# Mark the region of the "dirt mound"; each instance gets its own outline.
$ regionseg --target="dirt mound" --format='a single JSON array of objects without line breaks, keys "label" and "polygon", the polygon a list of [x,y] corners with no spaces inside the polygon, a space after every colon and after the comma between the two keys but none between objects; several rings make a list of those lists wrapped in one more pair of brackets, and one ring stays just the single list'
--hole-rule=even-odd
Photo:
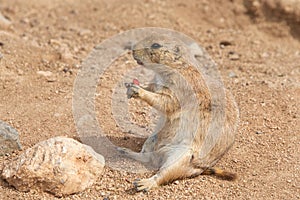
[{"label": "dirt mound", "polygon": [[265,21],[285,24],[290,28],[290,34],[294,37],[299,40],[300,38],[300,29],[299,25],[300,21],[300,2],[292,0],[245,0],[244,3],[247,10],[247,14],[252,18],[253,22],[257,23],[261,23]]}]

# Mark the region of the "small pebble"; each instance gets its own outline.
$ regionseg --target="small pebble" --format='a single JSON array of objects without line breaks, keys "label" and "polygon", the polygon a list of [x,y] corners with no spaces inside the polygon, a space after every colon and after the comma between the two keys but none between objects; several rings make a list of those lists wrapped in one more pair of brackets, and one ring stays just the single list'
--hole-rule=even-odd
[{"label": "small pebble", "polygon": [[45,77],[48,83],[49,82],[55,82],[57,80],[53,74],[52,72],[48,71],[38,71],[37,74]]},{"label": "small pebble", "polygon": [[38,74],[45,77],[49,77],[53,75],[53,73],[49,71],[37,71],[37,75]]},{"label": "small pebble", "polygon": [[260,55],[262,58],[266,58],[270,57],[270,54],[266,52],[265,52]]},{"label": "small pebble", "polygon": [[237,78],[237,76],[235,72],[231,71],[232,72],[229,72],[228,76],[231,78]]},{"label": "small pebble", "polygon": [[1,12],[0,13],[0,27],[3,28],[7,28],[11,25],[11,21],[4,16],[3,16]]},{"label": "small pebble", "polygon": [[240,55],[238,53],[231,51],[228,53],[228,58],[231,60],[239,60],[240,59]]},{"label": "small pebble", "polygon": [[233,45],[232,44],[232,42],[224,40],[225,41],[221,41],[219,44],[221,49],[222,47],[222,49],[225,48],[227,46]]},{"label": "small pebble", "polygon": [[24,75],[24,71],[20,69],[17,69],[17,74],[21,76],[22,75]]},{"label": "small pebble", "polygon": [[80,31],[79,29],[78,35],[81,36],[91,35],[92,33],[92,31],[88,29],[81,29]]}]

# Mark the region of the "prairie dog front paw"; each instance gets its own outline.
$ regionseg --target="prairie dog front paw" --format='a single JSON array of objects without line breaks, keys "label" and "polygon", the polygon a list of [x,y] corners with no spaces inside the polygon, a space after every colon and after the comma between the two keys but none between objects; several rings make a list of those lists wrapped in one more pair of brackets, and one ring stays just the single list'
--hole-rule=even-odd
[{"label": "prairie dog front paw", "polygon": [[125,87],[127,88],[127,92],[126,92],[128,100],[130,98],[135,98],[139,96],[139,92],[140,88],[139,83],[137,79],[134,79],[132,83],[125,83]]}]

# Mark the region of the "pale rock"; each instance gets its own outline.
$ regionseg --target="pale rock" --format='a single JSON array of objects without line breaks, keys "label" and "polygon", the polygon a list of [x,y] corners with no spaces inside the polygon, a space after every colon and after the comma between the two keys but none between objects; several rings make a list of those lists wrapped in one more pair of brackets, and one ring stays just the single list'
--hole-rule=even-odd
[{"label": "pale rock", "polygon": [[60,137],[55,137],[39,143],[29,149],[5,166],[2,172],[1,177],[7,181],[11,185],[20,191],[29,191],[33,189],[40,191],[45,191],[53,194],[59,197],[80,192],[92,186],[102,173],[105,162],[103,156],[97,153],[90,147],[70,138]]},{"label": "pale rock", "polygon": [[92,31],[88,29],[80,29],[78,33],[79,36],[88,36],[92,34]]},{"label": "pale rock", "polygon": [[60,60],[61,60],[66,63],[72,63],[74,60],[74,56],[71,52],[69,48],[66,44],[61,44],[57,51],[58,51],[59,56]]},{"label": "pale rock", "polygon": [[50,71],[37,71],[37,74],[46,78],[47,82],[55,82],[56,80],[56,78],[54,74]]},{"label": "pale rock", "polygon": [[230,78],[237,78],[238,77],[235,72],[231,71],[230,71],[228,75]]},{"label": "pale rock", "polygon": [[19,135],[16,129],[15,129],[6,123],[0,120],[0,156],[9,153],[13,152],[15,150],[21,150],[22,148],[22,147],[19,140]]},{"label": "pale rock", "polygon": [[54,39],[50,39],[49,42],[49,44],[55,48],[59,56],[59,59],[63,61],[64,62],[68,63],[72,63],[74,60],[74,56],[71,52],[67,44],[64,43],[58,40]]},{"label": "pale rock", "polygon": [[229,59],[232,60],[239,60],[240,59],[240,55],[237,53],[232,51],[231,50],[228,54]]},{"label": "pale rock", "polygon": [[49,71],[37,71],[37,74],[45,77],[49,77],[53,75],[53,73]]},{"label": "pale rock", "polygon": [[10,27],[11,25],[11,21],[4,16],[3,15],[0,11],[0,29],[6,29]]}]

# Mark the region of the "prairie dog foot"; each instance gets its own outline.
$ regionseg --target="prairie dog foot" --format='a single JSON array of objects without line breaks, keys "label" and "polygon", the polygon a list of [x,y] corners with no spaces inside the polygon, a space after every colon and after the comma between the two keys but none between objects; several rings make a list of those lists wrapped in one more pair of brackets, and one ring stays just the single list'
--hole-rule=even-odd
[{"label": "prairie dog foot", "polygon": [[133,183],[137,191],[148,191],[153,188],[158,187],[158,186],[157,182],[156,182],[154,177],[150,177],[152,178],[144,179],[136,179]]}]

